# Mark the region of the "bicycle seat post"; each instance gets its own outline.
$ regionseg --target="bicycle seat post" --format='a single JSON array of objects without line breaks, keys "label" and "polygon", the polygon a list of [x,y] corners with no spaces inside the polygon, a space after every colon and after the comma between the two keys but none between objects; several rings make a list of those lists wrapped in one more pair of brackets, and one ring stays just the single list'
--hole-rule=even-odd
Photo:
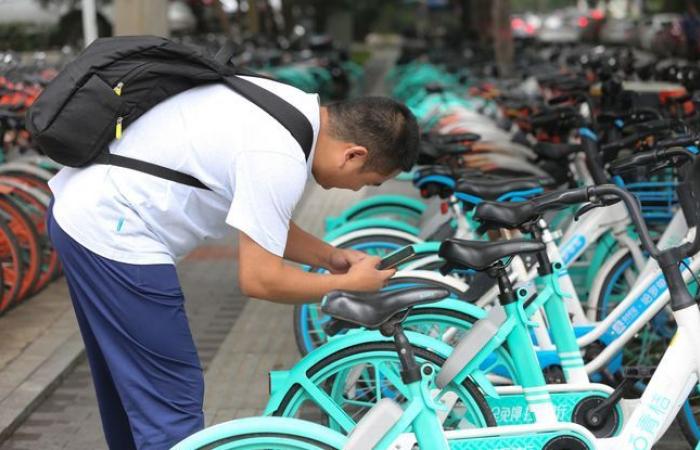
[{"label": "bicycle seat post", "polygon": [[[541,276],[549,275],[553,273],[553,269],[546,247],[542,250],[537,252],[536,255],[538,267],[538,274]],[[546,223],[542,220],[529,223],[524,229],[531,234],[535,241],[539,241],[544,243],[543,237],[545,229],[542,225]]]},{"label": "bicycle seat post", "polygon": [[490,276],[497,279],[499,290],[499,294],[498,296],[500,304],[503,306],[516,302],[518,298],[515,292],[514,292],[512,283],[507,273],[506,266],[499,262],[488,269],[488,272]]},{"label": "bicycle seat post", "polygon": [[394,342],[399,358],[401,366],[401,375],[402,381],[408,385],[412,383],[418,382],[422,379],[420,366],[416,360],[413,349],[409,341],[404,332],[401,322],[406,317],[408,312],[399,319],[390,321],[386,323],[380,328],[380,332],[386,336],[393,336]]}]

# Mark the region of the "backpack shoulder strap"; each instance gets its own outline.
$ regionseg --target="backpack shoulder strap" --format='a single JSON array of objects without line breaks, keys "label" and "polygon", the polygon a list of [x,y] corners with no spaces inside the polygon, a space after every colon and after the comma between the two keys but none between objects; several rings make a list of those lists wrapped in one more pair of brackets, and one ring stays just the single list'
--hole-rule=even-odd
[{"label": "backpack shoulder strap", "polygon": [[108,148],[104,150],[93,161],[93,163],[111,165],[126,168],[142,172],[171,181],[206,190],[211,190],[208,186],[204,185],[201,181],[194,177],[185,173],[141,160],[110,153]]},{"label": "backpack shoulder strap", "polygon": [[307,117],[295,107],[285,100],[269,91],[253,83],[238,76],[229,76],[223,78],[224,82],[233,90],[255,104],[273,117],[289,131],[302,148],[307,161],[312,150],[313,140],[313,129]]}]

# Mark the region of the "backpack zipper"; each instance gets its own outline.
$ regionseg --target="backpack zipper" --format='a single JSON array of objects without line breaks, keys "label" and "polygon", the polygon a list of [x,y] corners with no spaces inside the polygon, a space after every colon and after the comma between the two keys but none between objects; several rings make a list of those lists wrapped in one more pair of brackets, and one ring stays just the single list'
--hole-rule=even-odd
[{"label": "backpack zipper", "polygon": [[133,78],[137,76],[145,70],[154,64],[154,62],[145,62],[138,65],[122,76],[121,80],[113,88],[113,90],[117,96],[121,96],[124,87],[127,82]]},{"label": "backpack zipper", "polygon": [[117,118],[115,134],[115,137],[117,140],[121,138],[122,134],[122,130],[123,116],[122,118],[121,116]]}]

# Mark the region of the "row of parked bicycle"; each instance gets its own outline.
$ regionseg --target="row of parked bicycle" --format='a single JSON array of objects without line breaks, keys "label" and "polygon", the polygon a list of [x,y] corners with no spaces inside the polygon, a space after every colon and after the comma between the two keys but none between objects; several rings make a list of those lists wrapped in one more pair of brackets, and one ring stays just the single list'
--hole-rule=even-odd
[{"label": "row of parked bicycle", "polygon": [[419,196],[378,195],[362,200],[326,222],[328,243],[385,257],[382,263],[400,268],[381,293],[330,292],[321,303],[296,307],[293,322],[302,359],[289,370],[270,372],[270,397],[264,417],[233,420],[203,430],[177,445],[177,449],[261,448],[386,449],[648,449],[660,440],[676,416],[691,446],[700,442],[698,383],[700,372],[700,311],[697,302],[700,239],[694,231],[700,215],[700,160],[698,154],[697,112],[691,95],[680,85],[619,80],[620,71],[596,71],[582,64],[572,64],[564,74],[554,67],[524,81],[481,81],[422,61],[396,68],[389,77],[393,95],[406,102],[421,122],[424,134],[419,165],[410,176]]},{"label": "row of parked bicycle", "polygon": [[40,157],[25,157],[0,166],[0,275],[2,290],[0,296],[0,315],[10,307],[37,293],[60,275],[61,270],[57,255],[53,249],[46,233],[45,216],[51,200],[51,194],[47,182],[59,168],[53,162]]}]

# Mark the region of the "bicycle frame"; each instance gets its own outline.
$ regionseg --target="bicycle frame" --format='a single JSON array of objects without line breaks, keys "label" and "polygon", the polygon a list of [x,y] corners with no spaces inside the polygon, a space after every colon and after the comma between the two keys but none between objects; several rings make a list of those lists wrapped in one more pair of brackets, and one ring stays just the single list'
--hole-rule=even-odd
[{"label": "bicycle frame", "polygon": [[619,436],[614,438],[599,440],[597,448],[612,450],[632,446],[636,449],[648,449],[659,440],[668,428],[690,393],[697,384],[700,371],[700,311],[695,304],[682,310],[673,312],[678,328],[651,380],[646,387],[640,401]]}]

